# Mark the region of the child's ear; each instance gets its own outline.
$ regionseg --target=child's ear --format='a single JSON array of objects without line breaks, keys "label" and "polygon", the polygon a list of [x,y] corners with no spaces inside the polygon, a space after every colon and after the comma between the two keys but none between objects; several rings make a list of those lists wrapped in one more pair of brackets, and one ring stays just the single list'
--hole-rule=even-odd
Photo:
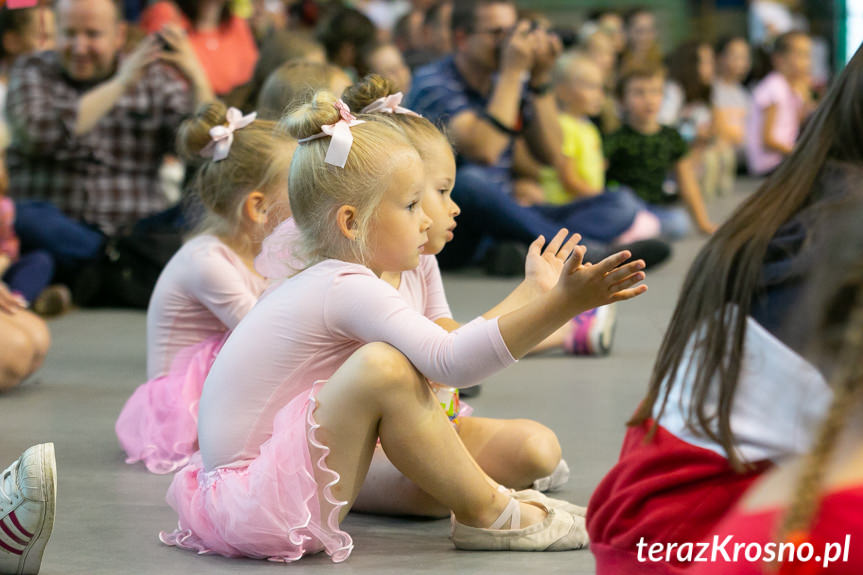
[{"label": "child's ear", "polygon": [[357,228],[357,211],[355,207],[348,205],[343,205],[338,210],[336,215],[337,219],[337,223],[342,234],[348,239],[352,241],[356,240]]},{"label": "child's ear", "polygon": [[265,195],[259,191],[256,190],[248,194],[244,202],[243,211],[246,217],[252,222],[260,225],[266,223],[268,218],[268,208]]}]

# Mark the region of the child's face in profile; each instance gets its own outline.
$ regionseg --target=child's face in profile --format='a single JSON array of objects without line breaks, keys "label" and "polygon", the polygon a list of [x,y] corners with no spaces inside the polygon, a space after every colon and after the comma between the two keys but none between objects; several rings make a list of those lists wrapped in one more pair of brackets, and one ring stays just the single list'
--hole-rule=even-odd
[{"label": "child's face in profile", "polygon": [[451,199],[451,193],[454,185],[456,169],[454,155],[448,143],[442,137],[435,142],[431,143],[425,153],[423,158],[426,180],[426,185],[422,200],[422,209],[431,221],[427,234],[428,242],[424,248],[422,253],[436,255],[444,248],[445,244],[453,239],[456,224],[455,218],[460,212],[458,205]]},{"label": "child's face in profile", "polygon": [[703,44],[698,47],[698,65],[697,70],[700,81],[705,84],[712,84],[715,73],[715,68],[714,53],[712,47],[706,44]]},{"label": "child's face in profile", "polygon": [[627,119],[632,123],[641,125],[656,122],[661,106],[663,98],[664,76],[658,73],[656,76],[631,78],[626,84],[623,101]]},{"label": "child's face in profile", "polygon": [[400,272],[416,268],[419,264],[419,257],[428,241],[427,231],[431,222],[424,212],[421,204],[425,187],[425,177],[423,163],[415,150],[411,149],[409,153],[400,153],[392,159],[394,167],[387,188],[376,210],[368,235],[369,256],[366,265],[379,276],[383,271]]}]

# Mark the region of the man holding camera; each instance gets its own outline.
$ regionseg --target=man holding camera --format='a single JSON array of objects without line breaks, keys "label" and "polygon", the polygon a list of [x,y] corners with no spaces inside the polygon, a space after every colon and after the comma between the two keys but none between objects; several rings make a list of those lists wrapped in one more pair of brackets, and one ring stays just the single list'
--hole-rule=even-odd
[{"label": "man holding camera", "polygon": [[126,28],[119,0],[59,0],[56,4],[58,38],[55,50],[19,58],[11,71],[6,107],[12,138],[7,158],[11,193],[17,204],[16,230],[23,243],[50,251],[60,267],[70,272],[99,256],[106,237],[121,227],[166,208],[157,173],[164,156],[173,152],[173,136],[182,119],[193,111],[195,103],[211,99],[213,95],[185,37],[176,29],[146,38],[125,58],[119,55],[126,42]]},{"label": "man holding camera", "polygon": [[549,241],[562,226],[582,234],[590,246],[588,257],[608,253],[604,247],[632,223],[638,207],[624,195],[603,194],[562,206],[537,205],[528,207],[519,205],[512,196],[513,179],[512,170],[514,144],[522,137],[531,154],[543,163],[552,164],[562,149],[557,107],[551,88],[551,71],[562,48],[559,38],[528,21],[519,21],[514,2],[498,0],[467,0],[454,3],[452,26],[455,53],[416,71],[408,105],[411,109],[444,126],[456,145],[458,168],[453,197],[461,209],[458,232],[439,258],[442,267],[456,267],[473,263],[501,242],[527,245],[541,234]]}]

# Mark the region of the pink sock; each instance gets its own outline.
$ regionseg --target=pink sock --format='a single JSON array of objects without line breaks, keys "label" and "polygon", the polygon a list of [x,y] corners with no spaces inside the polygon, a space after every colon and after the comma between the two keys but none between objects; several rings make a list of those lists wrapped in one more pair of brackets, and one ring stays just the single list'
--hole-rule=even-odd
[{"label": "pink sock", "polygon": [[659,219],[653,214],[643,209],[637,213],[633,221],[632,225],[617,238],[613,243],[629,243],[641,240],[659,237],[661,228]]}]

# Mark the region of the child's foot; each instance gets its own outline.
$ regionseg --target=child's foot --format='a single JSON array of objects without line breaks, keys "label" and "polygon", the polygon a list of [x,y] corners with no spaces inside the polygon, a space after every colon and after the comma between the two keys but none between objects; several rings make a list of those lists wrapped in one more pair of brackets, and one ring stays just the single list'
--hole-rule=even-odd
[{"label": "child's foot", "polygon": [[[511,499],[500,515],[488,528],[470,527],[452,519],[451,539],[457,548],[471,550],[530,551],[557,551],[579,549],[587,545],[588,540],[583,517],[560,511],[536,502],[520,502],[515,499]],[[545,516],[538,519],[523,517],[522,513],[534,515],[536,511],[545,512]]]},{"label": "child's foot", "polygon": [[603,356],[608,354],[611,349],[616,321],[616,309],[613,303],[581,313],[572,319],[572,330],[564,343],[564,347],[567,352],[575,355],[596,356]]},{"label": "child's foot", "polygon": [[52,531],[54,520],[56,492],[56,468],[53,443],[32,446],[15,462],[0,475],[0,574],[31,575],[39,572],[43,551]]},{"label": "child's foot", "polygon": [[55,317],[64,314],[71,308],[72,300],[71,292],[65,285],[59,284],[55,284],[44,289],[35,300],[32,305],[32,308],[35,313],[43,317]]},{"label": "child's foot", "polygon": [[557,466],[549,476],[536,479],[532,484],[531,488],[537,491],[543,492],[550,491],[554,491],[558,489],[568,482],[570,475],[570,470],[565,460],[561,459]]}]

